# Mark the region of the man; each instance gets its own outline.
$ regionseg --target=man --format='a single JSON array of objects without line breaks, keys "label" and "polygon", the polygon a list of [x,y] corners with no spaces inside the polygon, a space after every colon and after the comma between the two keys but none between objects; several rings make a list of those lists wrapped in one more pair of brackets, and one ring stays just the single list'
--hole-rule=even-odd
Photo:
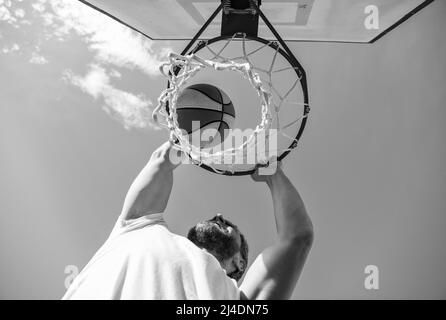
[{"label": "man", "polygon": [[180,164],[170,161],[174,158],[175,150],[170,142],[166,142],[153,153],[149,161],[132,184],[125,199],[122,212],[109,238],[70,286],[63,299],[288,299],[292,293],[302,269],[313,240],[313,230],[311,221],[300,196],[279,166],[274,174],[262,176],[257,172],[252,175],[253,181],[266,182],[272,194],[275,218],[278,234],[274,244],[264,250],[251,265],[239,288],[237,284],[247,269],[248,257],[248,248],[245,238],[236,226],[219,215],[211,219],[199,223],[188,231],[188,239],[170,232],[162,216],[167,204],[173,184],[173,170]]}]

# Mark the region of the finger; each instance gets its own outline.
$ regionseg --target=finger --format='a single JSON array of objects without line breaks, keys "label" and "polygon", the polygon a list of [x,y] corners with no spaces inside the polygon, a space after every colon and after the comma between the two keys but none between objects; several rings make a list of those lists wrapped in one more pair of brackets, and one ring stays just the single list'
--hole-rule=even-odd
[{"label": "finger", "polygon": [[255,167],[256,171],[260,168],[267,167],[269,166],[269,162],[265,162],[267,163],[258,163]]}]

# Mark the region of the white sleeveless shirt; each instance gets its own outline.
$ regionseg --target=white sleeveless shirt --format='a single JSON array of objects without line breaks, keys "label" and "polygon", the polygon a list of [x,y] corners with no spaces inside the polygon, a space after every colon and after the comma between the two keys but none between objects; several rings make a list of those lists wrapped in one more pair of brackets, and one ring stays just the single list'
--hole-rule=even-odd
[{"label": "white sleeveless shirt", "polygon": [[199,248],[186,238],[170,232],[161,214],[151,214],[137,219],[124,221],[119,219],[110,236],[107,240],[73,282],[62,299],[236,299],[240,299],[240,293],[235,280],[228,277],[216,258],[204,250]]}]

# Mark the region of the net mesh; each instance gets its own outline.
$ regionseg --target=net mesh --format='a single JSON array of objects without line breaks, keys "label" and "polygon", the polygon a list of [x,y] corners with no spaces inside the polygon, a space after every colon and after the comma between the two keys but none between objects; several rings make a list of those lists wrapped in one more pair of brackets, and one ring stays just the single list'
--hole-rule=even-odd
[{"label": "net mesh", "polygon": [[[258,164],[265,164],[296,147],[298,140],[298,133],[302,128],[302,121],[308,116],[309,108],[301,85],[302,75],[300,68],[291,65],[275,42],[268,42],[262,43],[250,40],[238,34],[233,37],[216,43],[200,42],[198,50],[202,50],[198,55],[197,48],[191,54],[183,56],[172,52],[169,56],[169,60],[160,66],[161,73],[168,79],[169,85],[161,94],[158,99],[158,104],[153,114],[155,121],[169,130],[171,140],[175,142],[177,148],[186,154],[193,163],[208,168],[219,174],[249,173]],[[193,144],[189,135],[178,126],[177,99],[192,79],[196,78],[205,71],[215,72],[232,72],[237,74],[254,89],[257,99],[253,104],[260,113],[260,121],[249,133],[244,135],[238,144],[234,144],[232,135],[217,146],[207,148],[200,145]],[[215,79],[217,75],[213,74],[210,79]]]}]

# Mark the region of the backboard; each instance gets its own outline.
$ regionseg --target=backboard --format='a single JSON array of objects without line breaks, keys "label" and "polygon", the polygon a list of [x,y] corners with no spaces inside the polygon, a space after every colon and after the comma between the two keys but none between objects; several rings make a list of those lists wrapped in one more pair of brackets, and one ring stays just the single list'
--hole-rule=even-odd
[{"label": "backboard", "polygon": [[[434,0],[262,0],[260,8],[285,41],[311,41],[334,42],[372,43],[396,27]],[[190,40],[198,31],[222,2],[218,0],[79,0],[149,38],[155,40]],[[223,13],[219,13],[214,20],[201,35],[200,39],[209,39],[220,35],[222,17]],[[264,22],[260,18],[258,36],[268,40],[275,40]]]}]

